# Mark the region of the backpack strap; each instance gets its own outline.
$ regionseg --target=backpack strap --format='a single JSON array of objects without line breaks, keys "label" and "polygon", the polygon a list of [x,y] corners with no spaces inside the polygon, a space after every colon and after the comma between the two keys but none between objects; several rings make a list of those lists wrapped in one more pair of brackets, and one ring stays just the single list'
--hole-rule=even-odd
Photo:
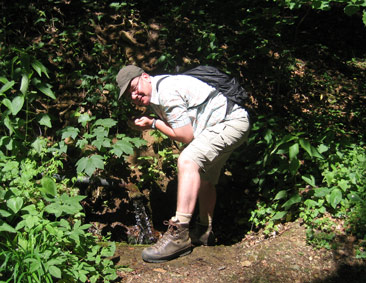
[{"label": "backpack strap", "polygon": [[165,76],[159,79],[156,84],[156,90],[158,91],[159,86],[162,80],[163,80],[168,77],[170,76],[168,75],[166,76]]}]

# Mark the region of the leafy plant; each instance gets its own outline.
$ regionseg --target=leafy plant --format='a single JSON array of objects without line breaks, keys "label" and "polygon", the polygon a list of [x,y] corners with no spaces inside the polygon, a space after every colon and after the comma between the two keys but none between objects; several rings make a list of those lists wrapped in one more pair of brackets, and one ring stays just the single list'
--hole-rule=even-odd
[{"label": "leafy plant", "polygon": [[110,133],[110,129],[114,127],[117,123],[114,119],[108,118],[95,120],[95,118],[86,113],[81,114],[77,112],[78,122],[82,126],[81,130],[78,128],[70,126],[61,130],[61,139],[63,140],[60,148],[66,144],[66,149],[69,147],[74,146],[86,155],[80,158],[76,163],[77,173],[84,173],[91,177],[97,169],[104,170],[104,164],[108,159],[126,157],[134,153],[134,147],[139,147],[145,144],[145,141],[139,138],[132,138],[128,137],[124,134],[117,134],[114,138]]},{"label": "leafy plant", "polygon": [[104,246],[97,244],[97,239],[88,232],[89,225],[82,224],[82,208],[79,202],[85,197],[77,195],[65,190],[49,176],[43,176],[39,183],[36,178],[45,171],[37,167],[36,163],[28,159],[18,162],[3,155],[0,160],[1,178],[1,183],[8,185],[0,187],[0,262],[0,279],[15,282],[53,282],[57,280],[76,280],[82,282],[95,282],[100,281],[109,282],[117,277],[112,262],[106,258],[114,254],[115,247],[114,243]]},{"label": "leafy plant", "polygon": [[2,129],[2,136],[0,140],[0,149],[8,151],[21,151],[23,140],[28,140],[31,127],[35,122],[38,127],[52,128],[51,118],[47,112],[41,112],[37,114],[33,105],[35,101],[44,95],[49,98],[56,99],[50,84],[45,81],[43,76],[49,78],[47,68],[39,61],[25,51],[13,50],[8,50],[9,54],[19,53],[10,60],[6,62],[9,64],[4,69],[0,70],[0,81],[2,85],[0,89],[0,96],[2,108],[1,124],[4,125],[6,130]]}]

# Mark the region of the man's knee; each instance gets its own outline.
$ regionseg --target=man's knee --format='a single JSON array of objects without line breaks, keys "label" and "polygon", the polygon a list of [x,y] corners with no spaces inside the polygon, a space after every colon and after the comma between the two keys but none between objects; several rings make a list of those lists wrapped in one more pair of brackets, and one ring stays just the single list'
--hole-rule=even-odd
[{"label": "man's knee", "polygon": [[200,168],[199,167],[196,162],[189,158],[181,154],[178,159],[178,164],[177,162],[178,170],[179,172],[192,171],[199,171]]}]

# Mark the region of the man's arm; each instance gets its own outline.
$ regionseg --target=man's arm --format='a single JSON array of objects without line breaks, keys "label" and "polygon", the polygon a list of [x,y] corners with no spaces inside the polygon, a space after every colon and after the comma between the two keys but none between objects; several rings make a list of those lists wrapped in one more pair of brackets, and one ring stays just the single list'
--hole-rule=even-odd
[{"label": "man's arm", "polygon": [[[170,138],[176,141],[186,143],[190,143],[193,139],[194,138],[193,133],[193,128],[190,122],[189,124],[178,128],[173,128],[167,123],[161,120],[156,120],[156,124],[155,125],[156,129],[157,129]],[[135,120],[135,126],[137,126],[140,130],[151,129],[152,125],[154,119],[149,117],[142,117],[140,118]]]}]

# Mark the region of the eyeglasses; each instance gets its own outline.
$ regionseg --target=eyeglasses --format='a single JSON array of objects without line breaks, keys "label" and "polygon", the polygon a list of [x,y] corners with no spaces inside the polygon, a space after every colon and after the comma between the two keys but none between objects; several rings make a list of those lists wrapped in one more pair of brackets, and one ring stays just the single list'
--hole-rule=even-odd
[{"label": "eyeglasses", "polygon": [[139,85],[141,77],[142,76],[140,76],[137,81],[136,85],[135,86],[131,86],[129,91],[131,95],[135,94],[137,93],[139,89]]}]

